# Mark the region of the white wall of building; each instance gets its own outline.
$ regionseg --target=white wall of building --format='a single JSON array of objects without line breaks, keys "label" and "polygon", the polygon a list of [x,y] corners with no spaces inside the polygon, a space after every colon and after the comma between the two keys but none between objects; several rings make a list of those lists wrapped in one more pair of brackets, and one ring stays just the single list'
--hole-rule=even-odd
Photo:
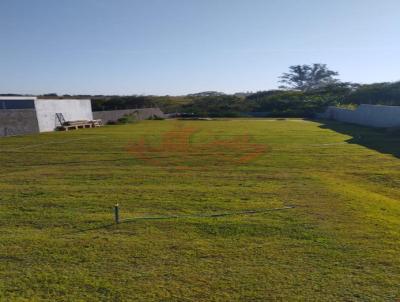
[{"label": "white wall of building", "polygon": [[66,121],[85,120],[93,120],[93,117],[91,104],[91,100],[85,99],[35,99],[35,105],[36,111],[39,127],[40,132],[54,131],[55,128],[59,125],[58,121],[56,117],[56,113],[62,113]]}]

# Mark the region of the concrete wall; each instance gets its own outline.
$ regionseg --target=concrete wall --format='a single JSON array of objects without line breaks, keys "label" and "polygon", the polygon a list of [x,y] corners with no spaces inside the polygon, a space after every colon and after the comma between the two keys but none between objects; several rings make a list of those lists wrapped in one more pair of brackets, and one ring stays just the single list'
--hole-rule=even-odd
[{"label": "concrete wall", "polygon": [[339,121],[367,126],[382,128],[396,127],[400,126],[400,106],[392,106],[372,105],[368,105],[364,104],[359,106],[356,110],[352,110],[334,107],[329,107],[325,113],[318,115],[319,118],[324,118],[331,119]]},{"label": "concrete wall", "polygon": [[136,116],[137,120],[144,120],[149,118],[153,116],[161,117],[165,117],[164,113],[158,108],[146,108],[142,109],[133,109],[121,110],[105,111],[101,111],[93,112],[93,115],[94,119],[101,119],[103,122],[105,124],[109,122],[114,122],[125,115],[129,115],[131,114],[135,116]]},{"label": "concrete wall", "polygon": [[0,136],[21,135],[25,134],[38,133],[39,131],[38,122],[35,109],[8,109],[6,110],[0,110]]},{"label": "concrete wall", "polygon": [[35,101],[35,105],[39,127],[40,132],[53,131],[60,124],[56,118],[56,113],[62,113],[66,121],[83,120],[93,120],[93,117],[91,105],[91,101],[82,99],[37,99]]}]

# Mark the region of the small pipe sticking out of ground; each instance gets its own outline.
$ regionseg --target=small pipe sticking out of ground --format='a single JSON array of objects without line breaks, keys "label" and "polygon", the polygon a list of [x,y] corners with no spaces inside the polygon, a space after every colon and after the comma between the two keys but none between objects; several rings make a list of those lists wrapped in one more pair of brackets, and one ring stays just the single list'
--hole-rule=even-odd
[{"label": "small pipe sticking out of ground", "polygon": [[118,224],[120,223],[119,210],[119,204],[117,204],[119,203],[115,204],[114,209],[115,223]]}]

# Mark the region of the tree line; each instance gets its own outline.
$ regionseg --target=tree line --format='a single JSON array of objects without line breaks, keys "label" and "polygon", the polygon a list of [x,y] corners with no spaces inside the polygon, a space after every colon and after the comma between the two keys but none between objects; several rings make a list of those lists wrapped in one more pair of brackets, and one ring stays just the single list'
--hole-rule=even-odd
[{"label": "tree line", "polygon": [[[400,82],[378,83],[363,85],[355,83],[343,82],[338,79],[339,73],[330,69],[324,64],[313,64],[309,65],[297,65],[289,67],[289,71],[283,74],[279,79],[280,89],[230,95],[211,91],[183,96],[104,96],[100,95],[92,96],[77,96],[81,97],[91,97],[94,111],[125,109],[132,109],[148,107],[158,107],[167,113],[184,113],[197,116],[220,117],[261,116],[304,117],[310,117],[316,113],[324,111],[327,106],[355,106],[362,104],[400,105]],[[57,94],[48,94],[43,97],[55,97]],[[77,97],[75,96],[62,96],[66,97]]]}]

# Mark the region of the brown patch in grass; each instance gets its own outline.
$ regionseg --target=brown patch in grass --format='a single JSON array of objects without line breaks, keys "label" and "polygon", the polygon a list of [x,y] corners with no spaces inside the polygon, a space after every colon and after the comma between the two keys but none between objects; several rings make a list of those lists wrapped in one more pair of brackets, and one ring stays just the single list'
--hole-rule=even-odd
[{"label": "brown patch in grass", "polygon": [[208,143],[200,144],[194,144],[190,143],[190,137],[199,130],[194,127],[177,127],[163,135],[161,143],[158,146],[147,143],[144,137],[128,146],[128,152],[137,158],[151,165],[174,166],[182,170],[186,169],[190,166],[195,166],[218,165],[230,163],[234,163],[241,164],[250,162],[263,154],[267,151],[267,146],[262,144],[251,142],[251,137],[247,134],[229,139],[217,140]]}]

